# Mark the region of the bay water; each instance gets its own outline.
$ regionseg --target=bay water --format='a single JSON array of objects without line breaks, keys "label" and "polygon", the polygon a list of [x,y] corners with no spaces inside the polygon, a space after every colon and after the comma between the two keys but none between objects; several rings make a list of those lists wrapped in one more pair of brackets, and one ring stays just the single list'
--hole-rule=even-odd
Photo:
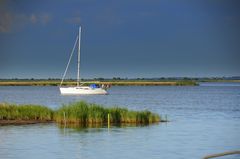
[{"label": "bay water", "polygon": [[[55,109],[65,104],[82,100],[92,103],[102,104],[107,107],[116,106],[124,107],[134,110],[142,110],[146,109],[160,114],[163,118],[167,117],[170,122],[138,127],[134,126],[126,126],[120,127],[112,126],[109,130],[107,127],[93,128],[61,128],[55,124],[40,124],[16,126],[0,126],[0,158],[7,159],[45,158],[58,159],[97,159],[102,158],[110,159],[114,158],[119,159],[128,159],[132,158],[145,159],[198,159],[210,154],[234,150],[240,150],[240,83],[201,83],[200,86],[115,86],[109,89],[109,95],[84,96],[64,96],[60,95],[59,88],[52,86],[0,86],[0,102],[4,102],[20,104],[38,104],[47,106]],[[233,155],[231,156],[221,157],[221,159],[239,159],[240,155]]]}]

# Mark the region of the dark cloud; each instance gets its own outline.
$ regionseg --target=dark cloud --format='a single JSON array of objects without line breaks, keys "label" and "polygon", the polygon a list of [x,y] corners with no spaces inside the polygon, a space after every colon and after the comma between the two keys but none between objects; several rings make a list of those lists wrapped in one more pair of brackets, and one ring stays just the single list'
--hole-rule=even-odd
[{"label": "dark cloud", "polygon": [[37,23],[38,19],[37,19],[36,15],[32,14],[30,17],[30,21],[33,23]]},{"label": "dark cloud", "polygon": [[10,32],[14,19],[13,17],[10,13],[6,13],[7,12],[3,13],[0,13],[0,32],[1,32],[5,33]]},{"label": "dark cloud", "polygon": [[[3,68],[3,63],[5,63],[5,68],[0,70],[0,76],[8,77],[23,76],[22,71],[29,71],[29,77],[35,76],[36,72],[42,71],[44,77],[59,77],[64,69],[71,48],[74,42],[73,38],[78,30],[77,27],[80,23],[83,27],[81,55],[81,68],[83,77],[98,77],[124,76],[132,77],[141,75],[147,77],[159,76],[212,75],[238,75],[240,66],[239,60],[240,52],[239,42],[240,40],[239,22],[240,13],[238,1],[229,0],[199,1],[191,1],[187,0],[179,1],[175,0],[169,1],[166,0],[158,1],[135,0],[131,1],[75,1],[71,2],[64,0],[60,2],[57,0],[50,1],[10,0],[6,1],[0,0],[0,68]],[[72,71],[76,71],[75,67],[76,63],[72,62]],[[10,70],[6,66],[15,68]]]},{"label": "dark cloud", "polygon": [[96,19],[97,22],[100,23],[108,25],[117,25],[124,24],[124,19],[123,19],[120,17],[116,15],[109,13],[111,14],[102,14],[97,16]]},{"label": "dark cloud", "polygon": [[42,14],[41,13],[38,17],[39,20],[41,24],[45,25],[51,21],[52,17],[52,16],[46,13]]},{"label": "dark cloud", "polygon": [[82,20],[81,20],[80,16],[74,16],[76,17],[72,17],[65,20],[67,23],[74,24],[80,24]]},{"label": "dark cloud", "polygon": [[35,13],[29,14],[21,14],[13,13],[9,11],[1,11],[0,14],[0,33],[6,33],[10,32],[16,28],[22,28],[28,25],[37,24],[45,25],[50,22],[51,18],[52,19],[50,15],[48,13],[36,14]]}]

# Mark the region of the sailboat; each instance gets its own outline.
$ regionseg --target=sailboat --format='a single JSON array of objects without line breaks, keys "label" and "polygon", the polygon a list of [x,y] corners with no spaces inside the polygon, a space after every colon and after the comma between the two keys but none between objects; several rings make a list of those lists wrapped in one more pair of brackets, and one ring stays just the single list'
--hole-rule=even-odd
[{"label": "sailboat", "polygon": [[[92,84],[89,86],[83,86],[84,83],[81,84],[80,77],[80,54],[81,30],[81,25],[79,28],[79,33],[75,41],[74,46],[71,53],[68,63],[62,78],[60,85],[60,91],[62,95],[104,95],[109,93],[106,91],[106,87],[102,86],[100,86],[97,84]],[[78,41],[78,49],[77,66],[77,84],[76,86],[66,87],[62,87],[63,82],[65,77],[70,63],[77,43]]]}]

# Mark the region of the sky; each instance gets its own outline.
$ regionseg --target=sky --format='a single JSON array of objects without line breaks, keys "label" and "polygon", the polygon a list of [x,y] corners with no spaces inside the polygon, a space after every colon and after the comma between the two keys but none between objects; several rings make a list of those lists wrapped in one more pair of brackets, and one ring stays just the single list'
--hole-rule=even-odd
[{"label": "sky", "polygon": [[[181,77],[205,77],[240,76],[240,1],[236,0],[203,0],[199,1],[191,0],[122,0],[118,1],[96,0],[43,0],[39,1],[25,0],[0,0],[0,78],[61,78],[63,74],[78,32],[78,27],[82,25],[81,48],[81,61],[80,72],[81,78],[97,78],[101,77],[105,78],[120,77],[124,78]],[[75,53],[67,74],[67,78],[76,78],[77,72],[77,53]]]}]

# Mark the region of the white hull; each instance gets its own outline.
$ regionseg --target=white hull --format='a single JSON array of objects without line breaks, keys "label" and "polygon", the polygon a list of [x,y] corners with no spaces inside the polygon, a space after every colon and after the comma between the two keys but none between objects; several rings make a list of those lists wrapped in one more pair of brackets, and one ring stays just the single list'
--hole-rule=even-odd
[{"label": "white hull", "polygon": [[[79,35],[77,37],[73,48],[68,62],[60,84],[60,91],[62,95],[103,95],[108,94],[104,87],[99,87],[99,85],[95,84],[91,84],[89,88],[89,86],[81,86],[80,83],[80,49],[81,31],[81,27],[79,27]],[[66,75],[68,68],[72,58],[72,56],[74,52],[77,43],[78,41],[78,55],[77,64],[78,68],[77,73],[77,86],[73,87],[61,87],[64,79]],[[107,86],[106,88],[108,88]]]},{"label": "white hull", "polygon": [[106,90],[102,88],[93,88],[86,86],[81,86],[77,87],[60,87],[60,91],[62,95],[104,95],[108,94]]}]

